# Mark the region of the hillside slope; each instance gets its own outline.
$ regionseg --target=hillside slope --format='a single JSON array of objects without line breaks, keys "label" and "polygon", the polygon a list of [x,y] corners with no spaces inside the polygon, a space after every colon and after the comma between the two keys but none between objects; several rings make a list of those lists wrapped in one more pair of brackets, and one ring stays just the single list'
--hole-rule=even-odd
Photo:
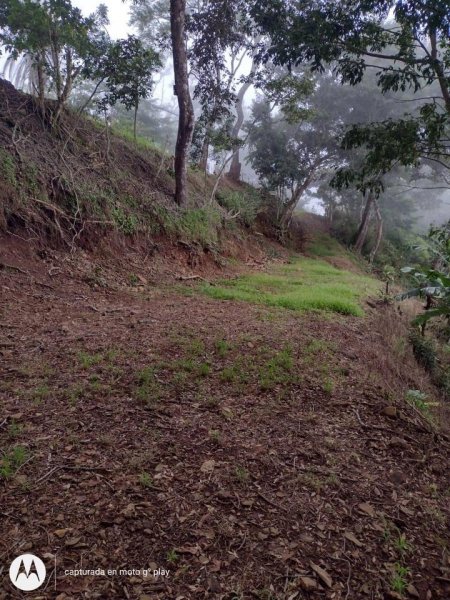
[{"label": "hillside slope", "polygon": [[[68,269],[68,261],[55,255],[24,261],[18,249],[14,255],[15,269],[3,269],[0,305],[3,333],[0,393],[2,398],[0,495],[2,555],[6,563],[27,549],[44,558],[53,579],[39,597],[63,599],[250,598],[288,600],[307,598],[401,598],[400,590],[413,598],[449,598],[448,527],[448,446],[403,398],[410,387],[433,393],[404,344],[405,323],[391,307],[368,309],[365,317],[287,310],[261,302],[210,298],[197,286],[176,287],[142,279],[120,286],[121,274],[95,269],[87,280]],[[286,268],[290,286],[310,285],[308,258],[263,277],[242,281],[238,288],[270,290],[274,277],[281,279]],[[5,570],[0,579],[0,598],[18,598]],[[79,569],[105,569],[105,574],[72,575]],[[136,570],[127,574],[107,575],[107,569]],[[323,272],[332,267],[316,259]],[[343,279],[351,294],[352,279]],[[158,568],[170,573],[153,576]]]},{"label": "hillside slope", "polygon": [[[395,598],[445,599],[450,596],[449,527],[449,439],[406,398],[410,390],[420,390],[438,405],[440,398],[427,377],[417,366],[407,341],[409,318],[376,298],[380,284],[329,235],[318,217],[309,217],[308,256],[294,254],[262,234],[262,223],[250,228],[219,223],[199,204],[210,184],[191,172],[192,208],[176,212],[171,204],[172,178],[159,153],[111,136],[108,159],[103,129],[68,117],[59,141],[41,123],[29,98],[0,81],[0,198],[4,216],[0,236],[0,402],[0,534],[2,567],[24,552],[34,552],[46,562],[48,577],[37,598],[57,600],[124,599],[300,600],[304,599],[353,600]],[[0,572],[0,599],[22,598],[3,567]]]},{"label": "hillside slope", "polygon": [[[218,255],[261,260],[270,249],[271,242],[260,235],[256,236],[236,218],[229,219],[227,210],[210,201],[214,181],[202,173],[189,171],[189,207],[179,210],[173,202],[174,186],[172,158],[146,140],[138,140],[137,144],[111,132],[98,122],[67,111],[57,129],[52,130],[49,123],[37,110],[32,97],[17,90],[7,81],[0,79],[0,233],[18,236],[37,249],[41,247],[74,251],[79,248],[93,252],[121,255],[126,247],[144,257],[162,254],[184,260],[186,266],[203,262],[220,268],[221,261]],[[234,192],[241,196],[257,193],[246,186],[235,184],[224,179],[219,190],[223,198]]]}]

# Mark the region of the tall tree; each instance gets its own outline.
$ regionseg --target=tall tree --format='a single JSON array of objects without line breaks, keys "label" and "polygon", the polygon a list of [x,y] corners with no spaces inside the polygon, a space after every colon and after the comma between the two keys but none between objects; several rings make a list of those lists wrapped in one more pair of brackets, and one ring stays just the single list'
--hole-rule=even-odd
[{"label": "tall tree", "polygon": [[71,94],[74,85],[78,79],[83,77],[83,70],[87,59],[93,56],[97,56],[104,52],[108,42],[103,26],[107,23],[107,9],[102,5],[90,17],[84,17],[78,8],[73,7],[70,0],[43,0],[39,3],[32,0],[5,0],[0,16],[0,41],[6,48],[12,59],[24,58],[30,67],[29,78],[34,82],[40,106],[43,110],[45,96],[50,91],[56,98],[56,107],[53,114],[53,122],[56,123]]},{"label": "tall tree", "polygon": [[366,146],[366,158],[357,171],[343,170],[337,182],[344,184],[354,183],[363,190],[370,186],[378,194],[382,186],[381,177],[397,164],[416,166],[422,160],[435,161],[450,170],[450,48],[449,44],[450,24],[449,0],[429,0],[421,2],[410,2],[403,0],[358,0],[293,2],[289,0],[269,0],[263,3],[255,2],[252,7],[253,17],[264,33],[268,33],[273,40],[261,57],[287,66],[307,62],[316,70],[323,71],[328,63],[332,65],[343,83],[360,84],[369,69],[375,68],[378,84],[382,92],[412,89],[420,103],[415,111],[413,106],[402,118],[382,120],[377,124],[352,127],[343,140],[347,148]]},{"label": "tall tree", "polygon": [[175,176],[176,182],[175,201],[181,206],[186,205],[188,197],[187,184],[187,171],[189,147],[192,138],[194,126],[194,111],[189,86],[188,64],[185,33],[186,29],[186,0],[170,0],[170,17],[175,86],[174,91],[178,99],[179,115],[179,121],[175,155]]},{"label": "tall tree", "polygon": [[[200,127],[198,134],[203,133],[203,141],[201,153],[201,166],[205,168],[209,149],[216,128],[220,130],[222,135],[226,132],[235,151],[234,155],[238,154],[239,143],[233,145],[232,141],[237,139],[244,122],[242,104],[246,93],[252,84],[255,71],[255,64],[247,65],[253,54],[255,42],[251,23],[247,9],[247,3],[243,0],[203,0],[192,13],[189,20],[189,33],[192,41],[189,56],[192,67],[191,73],[197,80],[194,91],[194,98],[198,99],[201,107]],[[232,115],[234,123],[230,129],[229,125]],[[236,108],[236,116],[231,112]]]},{"label": "tall tree", "polygon": [[[100,57],[92,57],[86,65],[85,70],[86,74],[97,81],[97,88],[103,83],[105,88],[101,97],[97,102],[102,108],[111,107],[119,102],[128,110],[133,110],[133,129],[135,142],[136,136],[137,116],[140,100],[148,97],[152,89],[154,72],[161,64],[158,54],[150,48],[145,48],[141,40],[134,36],[129,36],[127,38],[111,42],[105,54]],[[95,94],[95,88],[90,98]]]},{"label": "tall tree", "polygon": [[252,121],[249,127],[250,163],[267,189],[276,193],[278,202],[277,215],[282,232],[289,226],[294,211],[299,201],[312,184],[331,168],[337,165],[340,159],[337,147],[332,134],[332,124],[322,115],[311,116],[300,121],[294,121],[282,113],[272,114],[272,109],[267,101],[254,103]]}]

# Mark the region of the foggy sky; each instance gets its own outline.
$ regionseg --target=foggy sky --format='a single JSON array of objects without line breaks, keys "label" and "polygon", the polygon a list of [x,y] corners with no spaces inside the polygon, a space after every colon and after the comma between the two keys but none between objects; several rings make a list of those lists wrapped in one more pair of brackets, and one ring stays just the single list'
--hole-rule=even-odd
[{"label": "foggy sky", "polygon": [[110,35],[114,39],[126,37],[126,35],[132,30],[128,25],[129,16],[128,13],[129,1],[122,2],[122,0],[93,0],[72,0],[73,5],[74,5],[81,9],[85,15],[88,15],[95,11],[99,4],[105,4],[108,8],[110,24],[107,28]]}]

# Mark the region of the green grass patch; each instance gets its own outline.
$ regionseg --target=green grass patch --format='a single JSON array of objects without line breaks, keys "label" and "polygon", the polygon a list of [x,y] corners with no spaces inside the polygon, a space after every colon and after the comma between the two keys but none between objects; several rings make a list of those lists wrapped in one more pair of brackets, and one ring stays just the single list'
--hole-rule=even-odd
[{"label": "green grass patch", "polygon": [[161,398],[161,386],[156,377],[156,371],[154,367],[146,367],[137,373],[137,381],[138,385],[135,394],[139,402],[144,405],[150,407]]},{"label": "green grass patch", "polygon": [[101,353],[91,354],[83,351],[77,352],[77,357],[80,364],[83,369],[88,369],[93,366],[100,364],[103,360],[103,356]]},{"label": "green grass patch", "polygon": [[317,257],[326,257],[342,255],[344,251],[342,247],[337,240],[328,235],[324,233],[317,233],[312,241],[308,245],[307,250],[310,255]]},{"label": "green grass patch", "polygon": [[260,370],[260,376],[259,383],[262,390],[271,390],[276,386],[282,384],[286,385],[292,382],[293,378],[291,374],[294,366],[294,362],[291,348],[288,345],[272,357]]},{"label": "green grass patch", "polygon": [[316,259],[302,257],[295,259],[290,265],[274,266],[269,273],[246,275],[233,280],[224,280],[214,286],[204,285],[200,286],[201,292],[215,299],[244,301],[278,307],[296,311],[328,311],[348,315],[363,316],[360,300],[376,293],[380,284],[373,278],[338,269],[327,263]]},{"label": "green grass patch", "polygon": [[0,458],[0,479],[7,479],[11,478],[22,465],[27,461],[28,457],[28,453],[25,447],[18,445],[3,454]]}]

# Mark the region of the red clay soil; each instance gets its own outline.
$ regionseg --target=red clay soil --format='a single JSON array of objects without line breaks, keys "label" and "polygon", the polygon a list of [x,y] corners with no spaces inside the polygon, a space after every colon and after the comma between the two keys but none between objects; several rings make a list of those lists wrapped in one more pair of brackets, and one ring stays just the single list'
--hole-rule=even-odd
[{"label": "red clay soil", "polygon": [[[87,599],[315,599],[354,600],[409,597],[429,600],[450,598],[448,438],[436,435],[424,419],[403,401],[407,389],[423,389],[426,379],[413,363],[408,349],[399,346],[406,326],[391,307],[370,310],[365,318],[299,314],[234,302],[219,302],[203,297],[186,283],[158,285],[141,275],[129,282],[86,265],[83,258],[54,256],[26,262],[11,254],[0,272],[1,378],[0,451],[10,459],[11,473],[0,478],[0,598]],[[28,551],[44,559],[49,577],[41,588],[26,595],[14,588],[7,573],[12,559]],[[103,569],[105,574],[74,575],[69,571]],[[153,576],[158,568],[170,573]]]}]

